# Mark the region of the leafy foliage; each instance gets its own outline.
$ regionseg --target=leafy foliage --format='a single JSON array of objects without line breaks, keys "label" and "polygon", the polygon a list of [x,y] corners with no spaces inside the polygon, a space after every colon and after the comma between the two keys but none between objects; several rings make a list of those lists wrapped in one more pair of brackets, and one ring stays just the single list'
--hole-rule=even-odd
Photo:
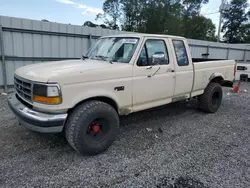
[{"label": "leafy foliage", "polygon": [[[104,14],[97,15],[96,19],[102,19],[104,23],[100,27],[112,29],[118,29],[128,31],[148,33],[152,33],[176,35],[183,36],[189,38],[204,40],[216,41],[215,30],[216,29],[211,19],[205,17],[200,14],[201,8],[204,4],[207,4],[209,0],[104,0],[103,7]],[[248,10],[248,5],[247,0],[231,0],[230,9],[223,12],[223,22],[222,31],[224,34],[224,41],[229,43],[250,42],[250,25],[249,21],[250,13]],[[85,22],[85,25],[92,27],[98,26],[90,22]]]},{"label": "leafy foliage", "polygon": [[250,25],[247,23],[249,19],[250,13],[248,10],[247,12],[248,5],[247,0],[232,0],[230,4],[230,6],[229,10],[224,11],[223,18],[223,23],[222,32],[225,32],[224,37],[225,42],[234,43],[246,42],[250,42],[250,36],[249,38],[250,30],[249,32],[250,26],[249,28]]},{"label": "leafy foliage", "polygon": [[92,23],[94,22],[88,21],[86,21],[83,25],[83,26],[92,27],[100,27],[105,29],[109,28],[104,24],[99,25]]},{"label": "leafy foliage", "polygon": [[103,8],[104,14],[98,14],[96,19],[104,19],[104,23],[108,26],[108,28],[117,30],[118,29],[119,29],[118,23],[120,16],[120,0],[106,0],[103,4]]},{"label": "leafy foliage", "polygon": [[111,29],[118,29],[118,22],[121,30],[139,32],[164,34],[179,35],[183,36],[197,39],[214,40],[215,36],[215,26],[210,19],[200,15],[201,5],[208,3],[208,0],[106,0],[103,5],[104,15],[97,15],[97,19],[104,19],[104,23]]}]

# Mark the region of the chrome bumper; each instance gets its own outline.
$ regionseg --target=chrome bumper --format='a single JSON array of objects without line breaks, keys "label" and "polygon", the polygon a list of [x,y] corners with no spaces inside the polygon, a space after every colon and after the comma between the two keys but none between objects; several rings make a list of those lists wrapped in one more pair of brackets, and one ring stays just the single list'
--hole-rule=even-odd
[{"label": "chrome bumper", "polygon": [[39,112],[27,107],[22,103],[18,100],[15,93],[11,93],[13,94],[8,95],[8,104],[10,108],[19,119],[20,124],[31,130],[38,132],[49,133],[55,133],[62,132],[63,130],[64,124],[66,120],[67,116],[67,114],[52,114]]}]

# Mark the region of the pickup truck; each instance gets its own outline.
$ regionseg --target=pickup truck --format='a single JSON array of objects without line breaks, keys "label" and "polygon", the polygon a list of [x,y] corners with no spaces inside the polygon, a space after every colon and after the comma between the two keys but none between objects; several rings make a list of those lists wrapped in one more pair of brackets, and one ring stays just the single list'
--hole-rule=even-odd
[{"label": "pickup truck", "polygon": [[144,34],[126,34],[101,37],[80,60],[69,60],[28,65],[17,69],[14,74],[15,91],[8,96],[8,105],[18,118],[20,124],[31,130],[46,133],[65,133],[68,143],[77,151],[82,154],[93,155],[104,152],[113,142],[119,129],[119,116],[126,115],[132,113],[178,101],[197,98],[198,104],[202,112],[215,113],[220,106],[223,97],[222,86],[232,87],[235,73],[235,61],[231,60],[192,62],[189,47],[186,39],[182,37],[164,35]]}]

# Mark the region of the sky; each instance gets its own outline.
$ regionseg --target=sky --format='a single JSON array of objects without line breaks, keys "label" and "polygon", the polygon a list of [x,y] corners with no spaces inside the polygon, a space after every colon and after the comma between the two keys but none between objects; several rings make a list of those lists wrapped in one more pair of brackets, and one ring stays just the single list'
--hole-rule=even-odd
[{"label": "sky", "polygon": [[[53,22],[70,24],[75,25],[82,25],[86,21],[91,21],[100,25],[102,22],[101,20],[97,21],[95,20],[97,13],[103,13],[102,9],[102,5],[105,0],[0,0],[0,15],[14,17],[26,18],[30,19],[39,20],[45,19]],[[219,21],[219,6],[222,0],[209,0],[209,4],[203,5],[201,12],[205,17],[211,18],[214,24],[218,27]]]},{"label": "sky", "polygon": [[105,0],[0,0],[0,15],[5,16],[17,17],[38,20],[46,19],[52,22],[63,23],[75,25],[82,25],[86,20],[95,21],[96,14],[102,13],[102,5]]}]

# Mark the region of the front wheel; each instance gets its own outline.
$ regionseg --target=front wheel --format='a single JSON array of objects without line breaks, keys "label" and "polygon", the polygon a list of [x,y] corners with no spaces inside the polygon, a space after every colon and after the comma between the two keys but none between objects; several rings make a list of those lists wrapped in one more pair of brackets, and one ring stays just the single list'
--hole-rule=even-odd
[{"label": "front wheel", "polygon": [[116,111],[113,107],[106,103],[99,101],[88,101],[81,104],[74,109],[69,115],[69,117],[66,123],[65,128],[66,137],[69,143],[74,149],[83,154],[92,155],[98,154],[104,152],[113,142],[116,136],[119,126],[119,117]]},{"label": "front wheel", "polygon": [[210,113],[215,113],[219,108],[221,104],[223,93],[222,88],[220,84],[211,82],[207,87],[204,92],[200,97],[199,95],[198,101],[199,107],[202,111]]}]

